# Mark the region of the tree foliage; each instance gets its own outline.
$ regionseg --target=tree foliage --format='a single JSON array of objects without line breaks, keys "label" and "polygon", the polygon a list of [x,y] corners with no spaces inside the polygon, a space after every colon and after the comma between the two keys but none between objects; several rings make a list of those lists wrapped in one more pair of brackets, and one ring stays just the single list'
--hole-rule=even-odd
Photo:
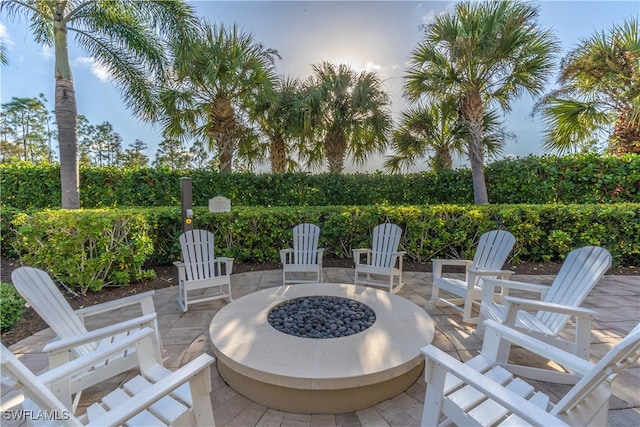
[{"label": "tree foliage", "polygon": [[[394,132],[392,145],[393,155],[387,157],[384,164],[385,169],[391,172],[398,172],[416,166],[418,158],[428,156],[428,164],[432,170],[452,169],[454,156],[462,156],[466,154],[466,142],[468,138],[468,133],[460,117],[455,98],[447,98],[438,103],[430,103],[414,106],[403,112],[399,128]],[[510,136],[501,126],[499,115],[494,111],[486,111],[483,123],[485,131],[483,138],[483,149],[487,157],[496,157],[501,154],[506,140]]]},{"label": "tree foliage", "polygon": [[179,0],[148,0],[144,1],[110,0],[85,1],[81,0],[56,1],[52,0],[3,0],[0,4],[0,11],[5,18],[26,17],[36,43],[55,48],[55,110],[59,141],[62,207],[74,209],[80,207],[78,162],[77,111],[75,91],[69,58],[68,37],[72,34],[77,45],[90,55],[97,64],[106,68],[112,80],[123,96],[126,105],[143,118],[152,117],[156,108],[152,82],[165,71],[167,39],[187,37],[192,30],[195,20],[191,6]]},{"label": "tree foliage", "polygon": [[[536,107],[541,111],[548,129],[545,136],[545,149],[561,153],[573,151],[589,151],[595,148],[606,149],[615,154],[640,153],[640,32],[637,18],[614,26],[583,41],[566,55],[562,62],[558,81],[560,88],[550,93]],[[604,140],[609,142],[604,147],[599,142]]]},{"label": "tree foliage", "polygon": [[215,26],[204,22],[196,36],[178,41],[173,46],[174,59],[172,73],[164,83],[160,96],[162,112],[161,121],[166,134],[172,137],[191,137],[205,141],[211,150],[217,153],[221,172],[231,172],[235,155],[251,161],[258,142],[254,126],[259,106],[267,104],[264,100],[273,96],[273,86],[276,78],[273,67],[277,52],[258,43],[251,34],[241,31],[237,26],[227,27],[223,25]]},{"label": "tree foliage", "polygon": [[305,106],[304,102],[305,92],[301,82],[294,78],[281,76],[277,81],[273,97],[264,99],[267,104],[260,107],[261,114],[257,118],[261,131],[266,137],[268,146],[257,154],[268,152],[272,172],[281,173],[295,171],[299,167],[296,155],[301,152],[304,141],[304,118]]},{"label": "tree foliage", "polygon": [[47,109],[47,99],[42,93],[33,98],[21,97],[12,97],[11,101],[2,104],[0,128],[1,161],[5,163],[13,160],[21,160],[35,163],[40,162],[50,162],[54,159],[52,144],[54,136],[52,115]]},{"label": "tree foliage", "polygon": [[382,154],[387,146],[392,124],[391,120],[389,96],[385,91],[380,80],[376,74],[364,71],[359,74],[345,64],[336,65],[326,62],[313,66],[313,72],[306,82],[306,126],[311,135],[307,139],[306,151],[302,153],[309,167],[319,167],[325,160],[329,171],[333,173],[342,173],[347,155],[357,163],[362,163],[373,153]]},{"label": "tree foliage", "polygon": [[453,12],[440,15],[426,27],[424,40],[412,51],[410,63],[405,79],[405,94],[412,101],[422,100],[434,106],[450,96],[457,99],[460,118],[467,132],[467,150],[472,171],[475,203],[489,203],[483,169],[484,161],[485,113],[497,108],[509,113],[513,101],[524,94],[537,95],[542,91],[553,64],[553,54],[558,44],[550,32],[537,27],[538,9],[531,4],[519,1],[470,2],[456,3]]}]

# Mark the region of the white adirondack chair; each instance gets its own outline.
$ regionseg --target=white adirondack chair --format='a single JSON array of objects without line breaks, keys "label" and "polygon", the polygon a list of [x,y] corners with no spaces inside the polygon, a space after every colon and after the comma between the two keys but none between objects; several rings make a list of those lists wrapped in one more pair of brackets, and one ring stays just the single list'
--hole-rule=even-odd
[{"label": "white adirondack chair", "polygon": [[[210,367],[214,359],[205,353],[173,373],[147,355],[155,348],[154,330],[144,328],[112,344],[36,376],[2,344],[1,350],[3,383],[20,390],[26,399],[22,403],[22,414],[31,419],[26,422],[31,425],[70,426],[153,426],[178,425],[215,426],[210,399],[211,388]],[[101,364],[130,347],[137,347],[136,358],[139,362],[140,374],[89,406],[85,414],[79,416],[59,397],[69,385],[69,379],[81,374],[96,364]]]},{"label": "white adirondack chair", "polygon": [[[476,331],[479,335],[483,334],[483,320],[488,319],[498,321],[547,343],[585,359],[589,358],[591,323],[597,312],[580,306],[588,294],[602,277],[611,265],[611,255],[605,248],[590,246],[577,249],[569,253],[551,286],[496,279],[484,282],[484,293],[480,316],[481,320]],[[512,290],[517,289],[541,294],[541,300],[534,300],[505,296],[503,306],[490,299],[493,286],[498,286]],[[559,381],[561,377],[546,371],[541,372],[534,368],[522,368],[519,374],[547,381]],[[572,334],[566,327],[571,317],[575,317],[575,329]]]},{"label": "white adirondack chair", "polygon": [[[474,305],[479,306],[482,298],[482,284],[488,278],[509,278],[513,272],[502,268],[515,242],[514,236],[506,230],[494,230],[483,234],[480,238],[473,260],[437,259],[432,259],[433,269],[433,286],[430,303],[435,304],[444,304],[462,312],[464,322],[474,323],[478,322],[478,317],[472,317],[472,309]],[[443,265],[465,266],[466,270],[464,280],[444,276],[442,270]],[[440,294],[441,289],[458,298],[451,298]],[[501,293],[495,297],[502,297]]]},{"label": "white adirondack chair", "polygon": [[[354,285],[362,284],[388,288],[389,292],[396,293],[403,287],[404,283],[402,279],[402,267],[404,251],[398,251],[399,242],[402,234],[402,230],[397,224],[386,223],[375,226],[373,230],[371,249],[354,249],[353,254],[355,265]],[[365,262],[362,261],[362,255],[366,255]],[[365,279],[360,277],[365,274]],[[387,277],[389,280],[382,280]]]},{"label": "white adirondack chair", "polygon": [[[486,332],[481,353],[464,364],[430,344],[421,350],[425,355],[425,377],[427,385],[422,421],[423,426],[452,424],[468,426],[566,426],[606,426],[610,394],[610,385],[617,375],[640,357],[640,324],[633,329],[629,335],[616,345],[597,363],[593,364],[572,354],[565,352],[506,326],[490,320],[486,322]],[[569,391],[554,404],[548,396],[516,376],[502,366],[506,360],[501,349],[506,343],[518,345],[549,360],[553,361],[576,373],[577,380]],[[439,420],[443,414],[448,420]]]},{"label": "white adirondack chair", "polygon": [[[84,308],[74,311],[46,272],[32,267],[20,267],[12,273],[13,284],[26,301],[55,332],[59,340],[47,344],[42,350],[48,354],[50,368],[67,363],[70,359],[90,355],[103,347],[128,335],[144,327],[149,327],[154,331],[153,344],[153,351],[149,356],[162,363],[162,348],[152,296],[152,291]],[[105,379],[137,367],[138,363],[134,348],[129,348],[107,360],[103,364],[94,366],[83,375],[78,375],[70,383],[69,395],[62,397],[64,403],[75,406],[82,390],[99,383]],[[116,310],[136,305],[140,306],[141,316],[90,331],[84,326],[85,319],[91,316],[101,314],[105,315]],[[72,394],[76,396],[75,403],[71,402]]]},{"label": "white adirondack chair", "polygon": [[[195,229],[185,232],[179,238],[182,252],[183,262],[173,262],[178,269],[179,283],[178,304],[183,312],[187,312],[189,304],[219,299],[224,299],[228,302],[233,301],[231,294],[231,278],[233,263],[233,258],[221,257],[216,258],[214,251],[214,234],[208,231]],[[200,295],[194,296],[194,291],[200,291]],[[209,291],[203,293],[203,289]]]},{"label": "white adirondack chair", "polygon": [[[324,248],[318,248],[318,244],[320,232],[320,228],[316,225],[308,223],[297,224],[293,229],[293,248],[282,249],[280,252],[281,261],[283,265],[283,285],[290,283],[311,283],[322,282],[322,260]],[[287,273],[291,277],[291,273],[315,273],[317,279],[313,280],[307,280],[291,278],[287,280]]]}]

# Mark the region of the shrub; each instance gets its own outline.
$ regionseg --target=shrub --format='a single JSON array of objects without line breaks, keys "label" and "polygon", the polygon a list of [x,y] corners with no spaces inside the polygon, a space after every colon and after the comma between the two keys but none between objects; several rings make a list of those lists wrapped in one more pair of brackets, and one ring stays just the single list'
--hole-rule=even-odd
[{"label": "shrub", "polygon": [[102,209],[93,211],[81,210],[47,210],[30,214],[17,214],[12,221],[16,236],[14,244],[21,256],[23,262],[43,269],[71,288],[79,289],[83,295],[89,290],[99,290],[106,285],[126,286],[132,281],[153,277],[154,271],[141,268],[146,260],[153,252],[153,243],[147,234],[148,225],[145,216],[132,210],[113,210]]},{"label": "shrub", "polygon": [[[435,257],[472,257],[480,234],[493,229],[508,229],[516,238],[516,244],[512,253],[512,261],[558,261],[563,259],[570,250],[581,246],[598,245],[605,247],[612,253],[614,265],[640,265],[640,204],[617,204],[612,205],[505,205],[465,206],[449,205],[427,206],[339,206],[292,208],[253,208],[237,207],[228,213],[211,213],[204,207],[195,207],[194,227],[211,230],[215,234],[217,251],[225,256],[234,257],[237,262],[256,261],[279,261],[279,249],[290,246],[292,227],[301,222],[314,222],[321,227],[320,243],[327,255],[350,258],[353,248],[370,246],[370,230],[377,224],[387,221],[399,224],[404,230],[401,246],[410,259],[423,262]],[[156,260],[164,264],[181,258],[177,238],[181,232],[179,209],[153,209],[153,218],[163,218],[158,224],[164,224],[155,232],[163,238],[155,240]]]},{"label": "shrub", "polygon": [[21,319],[22,314],[25,303],[25,301],[14,287],[13,285],[4,282],[0,282],[0,329],[5,330],[13,328],[17,321]]},{"label": "shrub", "polygon": [[[614,265],[632,266],[640,264],[640,204],[612,204],[608,205],[484,205],[388,206],[262,207],[234,207],[228,213],[212,213],[202,206],[194,207],[194,227],[213,231],[216,241],[216,255],[234,257],[236,262],[261,261],[279,262],[279,249],[291,246],[291,228],[300,222],[312,222],[321,227],[320,244],[328,255],[350,259],[354,248],[370,246],[370,230],[381,222],[395,222],[403,228],[401,247],[409,259],[425,262],[435,257],[443,258],[472,257],[480,234],[493,229],[507,229],[517,238],[511,257],[512,262],[560,261],[574,248],[590,245],[603,246],[612,253]],[[167,265],[181,258],[178,237],[182,233],[180,209],[176,207],[159,208],[78,210],[74,211],[44,211],[31,214],[16,214],[9,225],[13,242],[23,262],[46,269],[59,280],[84,291],[110,284],[121,285],[144,278],[149,273],[142,268],[143,264]]]},{"label": "shrub", "polygon": [[[311,206],[468,204],[473,203],[472,177],[469,169],[434,171],[402,175],[372,174],[321,174],[311,175],[303,173],[269,174],[232,173],[227,174],[205,171],[173,171],[164,169],[100,167],[81,169],[81,205],[86,208],[145,206],[174,206],[180,203],[180,176],[192,177],[194,205],[205,206],[210,198],[222,194],[231,199],[234,206]],[[484,168],[490,202],[496,204],[579,204],[640,202],[640,155],[631,154],[620,157],[589,154],[585,155],[528,157],[494,162]],[[0,165],[0,186],[2,190],[2,205],[22,210],[50,208],[60,205],[59,167],[55,165],[31,165],[24,163]]]}]

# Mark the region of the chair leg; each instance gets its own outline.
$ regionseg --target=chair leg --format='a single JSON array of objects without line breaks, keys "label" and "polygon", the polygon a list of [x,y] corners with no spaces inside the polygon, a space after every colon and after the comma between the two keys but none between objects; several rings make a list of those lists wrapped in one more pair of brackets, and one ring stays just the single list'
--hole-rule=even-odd
[{"label": "chair leg", "polygon": [[464,302],[463,317],[463,322],[472,323],[477,323],[477,318],[471,318],[472,312],[473,301],[470,297],[466,297]]},{"label": "chair leg", "polygon": [[432,286],[432,291],[431,296],[430,303],[434,304],[438,301],[439,297],[439,287],[434,284]]},{"label": "chair leg", "polygon": [[425,365],[425,379],[428,385],[427,386],[423,411],[421,425],[426,426],[436,426],[442,413],[442,408],[444,404],[444,386],[447,373],[445,369],[439,368],[428,358]]},{"label": "chair leg", "polygon": [[179,287],[178,295],[177,298],[177,302],[179,307],[182,312],[186,312],[187,311],[186,300],[186,293],[184,285],[181,281]]},{"label": "chair leg", "polygon": [[230,279],[228,285],[227,283],[228,295],[227,302],[229,303],[233,302],[232,294],[231,292],[231,288]]}]

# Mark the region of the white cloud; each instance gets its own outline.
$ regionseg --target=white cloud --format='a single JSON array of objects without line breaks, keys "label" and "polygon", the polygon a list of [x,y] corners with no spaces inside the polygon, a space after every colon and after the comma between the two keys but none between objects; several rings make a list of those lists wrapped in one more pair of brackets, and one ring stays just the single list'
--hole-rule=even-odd
[{"label": "white cloud", "polygon": [[9,32],[6,26],[1,23],[0,24],[0,40],[5,46],[6,47],[11,47],[15,44],[14,43],[9,34]]},{"label": "white cloud", "polygon": [[430,9],[426,14],[422,16],[422,21],[424,25],[429,25],[434,23],[436,18],[441,15],[455,11],[456,1],[447,3],[443,9],[439,10],[434,9]]},{"label": "white cloud", "polygon": [[103,82],[108,82],[110,79],[110,75],[107,69],[96,62],[95,58],[89,57],[80,57],[71,62],[73,64],[82,67],[88,68],[93,75]]},{"label": "white cloud", "polygon": [[374,62],[368,61],[365,65],[365,70],[368,72],[378,72],[382,70],[383,68],[381,65],[373,63]]},{"label": "white cloud", "polygon": [[54,56],[54,48],[50,46],[42,46],[42,48],[41,53],[44,58],[53,58]]},{"label": "white cloud", "polygon": [[424,25],[428,25],[434,23],[437,15],[435,12],[435,10],[429,10],[427,14],[422,16],[422,21]]}]

